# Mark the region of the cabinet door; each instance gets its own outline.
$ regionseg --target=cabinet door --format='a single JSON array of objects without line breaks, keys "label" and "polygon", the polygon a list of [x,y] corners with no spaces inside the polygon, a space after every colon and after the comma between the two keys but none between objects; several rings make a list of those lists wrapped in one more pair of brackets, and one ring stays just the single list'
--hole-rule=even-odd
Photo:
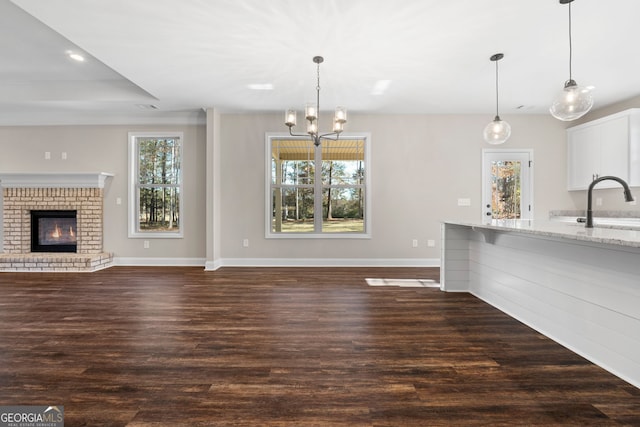
[{"label": "cabinet door", "polygon": [[[597,174],[600,176],[611,175],[616,176],[628,182],[629,180],[629,118],[626,116],[617,118],[604,122],[598,126],[600,130],[600,165]],[[620,187],[615,181],[604,181],[598,184],[598,188]]]},{"label": "cabinet door", "polygon": [[629,119],[629,185],[633,187],[640,187],[640,108],[639,111],[630,114]]},{"label": "cabinet door", "polygon": [[[597,123],[589,124],[567,130],[568,142],[568,190],[583,190],[587,189],[595,177],[609,175],[618,177],[628,182],[630,177],[629,166],[629,117],[625,115],[607,119],[598,120]],[[607,180],[598,184],[597,188],[614,188],[620,186],[616,181]]]},{"label": "cabinet door", "polygon": [[595,174],[599,167],[600,147],[600,132],[597,126],[589,126],[576,129],[568,129],[568,190],[586,190],[593,180]]}]

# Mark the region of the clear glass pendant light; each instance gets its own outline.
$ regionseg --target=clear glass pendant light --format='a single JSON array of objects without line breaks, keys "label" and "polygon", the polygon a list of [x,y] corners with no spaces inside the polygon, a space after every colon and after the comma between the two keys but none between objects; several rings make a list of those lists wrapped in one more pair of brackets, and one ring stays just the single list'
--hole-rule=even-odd
[{"label": "clear glass pendant light", "polygon": [[553,117],[563,121],[570,121],[578,119],[587,113],[593,107],[593,100],[590,87],[579,86],[572,77],[572,48],[571,25],[571,2],[574,0],[559,0],[560,4],[569,4],[569,80],[566,81],[562,92],[555,97],[549,110]]},{"label": "clear glass pendant light", "polygon": [[507,141],[511,134],[511,128],[508,122],[501,120],[499,116],[496,116],[494,120],[487,125],[484,130],[484,140],[488,143],[494,145],[498,145],[503,143]]},{"label": "clear glass pendant light", "polygon": [[550,113],[556,118],[563,121],[570,121],[578,119],[587,113],[593,107],[593,98],[590,89],[586,87],[578,86],[574,80],[570,80],[565,83],[564,90],[555,98],[550,109]]},{"label": "clear glass pendant light", "polygon": [[496,63],[496,115],[493,121],[486,126],[483,133],[484,140],[488,143],[494,145],[502,144],[507,141],[511,134],[511,129],[510,125],[499,117],[498,104],[498,61],[504,57],[503,53],[498,53],[491,56],[490,60]]}]

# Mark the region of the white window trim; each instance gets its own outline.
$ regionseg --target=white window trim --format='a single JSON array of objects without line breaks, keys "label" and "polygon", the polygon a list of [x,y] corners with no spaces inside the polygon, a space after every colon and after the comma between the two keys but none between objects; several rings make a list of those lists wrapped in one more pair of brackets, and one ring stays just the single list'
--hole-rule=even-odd
[{"label": "white window trim", "polygon": [[270,239],[372,239],[372,218],[371,151],[371,133],[341,133],[341,139],[356,139],[360,138],[365,140],[365,157],[364,161],[365,167],[365,207],[364,232],[360,233],[281,233],[271,232],[271,182],[272,178],[271,173],[271,139],[280,139],[295,138],[287,133],[265,133],[265,169],[266,173],[265,180],[265,238]]},{"label": "white window trim", "polygon": [[[135,238],[154,239],[163,238],[183,238],[185,225],[183,220],[184,216],[183,190],[184,142],[183,132],[128,132],[129,143],[128,158],[129,179],[128,192],[128,238]],[[180,139],[180,158],[182,163],[180,168],[179,179],[179,197],[180,227],[178,231],[174,232],[162,232],[152,231],[142,232],[138,230],[139,207],[138,198],[138,193],[136,188],[138,181],[138,169],[139,161],[138,157],[136,139],[141,137],[160,138],[176,137]]]}]

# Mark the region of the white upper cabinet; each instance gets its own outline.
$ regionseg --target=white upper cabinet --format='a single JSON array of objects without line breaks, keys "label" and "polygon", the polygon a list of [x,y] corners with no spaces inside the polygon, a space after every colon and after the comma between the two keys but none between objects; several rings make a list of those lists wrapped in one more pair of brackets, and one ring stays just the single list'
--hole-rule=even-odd
[{"label": "white upper cabinet", "polygon": [[[595,178],[608,175],[616,176],[628,182],[632,186],[640,186],[640,109],[631,109],[622,112],[567,129],[568,151],[568,190],[586,190]],[[618,183],[614,181],[604,181],[598,184],[598,188],[610,188],[619,187]]]}]

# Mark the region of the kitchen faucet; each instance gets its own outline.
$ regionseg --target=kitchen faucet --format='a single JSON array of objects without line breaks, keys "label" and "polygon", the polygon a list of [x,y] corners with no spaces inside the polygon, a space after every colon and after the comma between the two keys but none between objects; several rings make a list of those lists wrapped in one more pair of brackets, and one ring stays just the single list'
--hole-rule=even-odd
[{"label": "kitchen faucet", "polygon": [[629,202],[634,201],[632,194],[628,185],[625,181],[620,178],[613,176],[603,176],[594,180],[590,185],[588,189],[587,211],[586,228],[593,228],[592,196],[592,191],[595,185],[602,181],[607,180],[612,180],[616,181],[622,185],[624,192],[625,202]]}]

